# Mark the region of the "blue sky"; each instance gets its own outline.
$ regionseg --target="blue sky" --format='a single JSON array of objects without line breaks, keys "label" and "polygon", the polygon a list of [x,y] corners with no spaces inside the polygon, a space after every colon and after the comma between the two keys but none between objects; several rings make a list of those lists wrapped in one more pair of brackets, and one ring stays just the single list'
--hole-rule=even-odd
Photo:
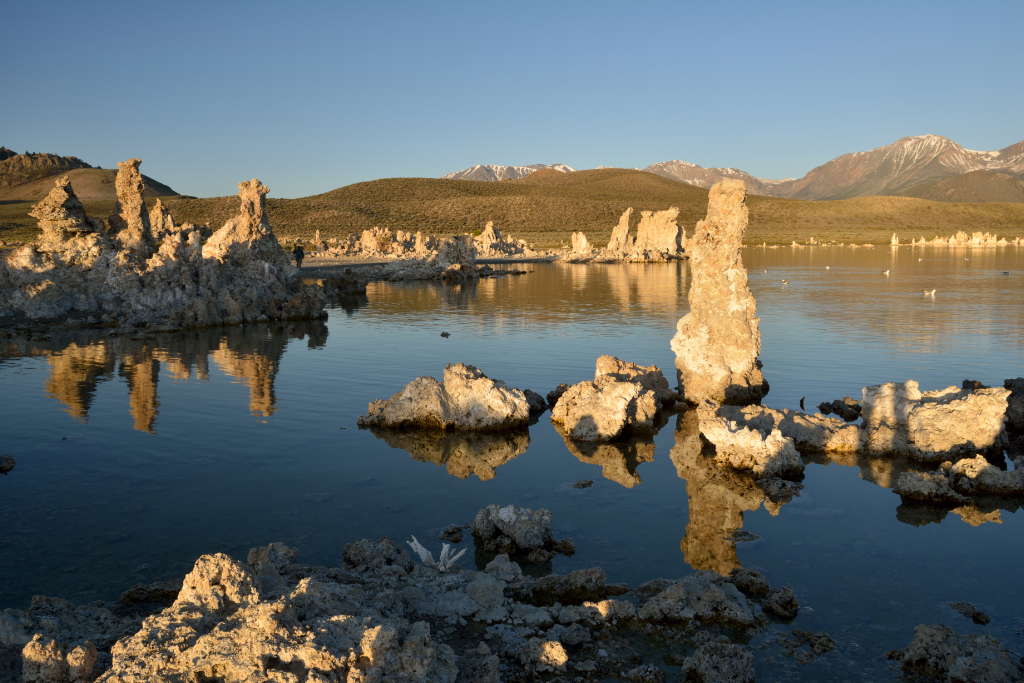
[{"label": "blue sky", "polygon": [[837,3],[553,2],[331,3],[8,3],[3,12],[4,38],[0,43],[0,146],[70,155],[107,168],[135,155],[143,160],[142,171],[183,193],[206,196],[234,194],[239,181],[257,176],[278,197],[304,196],[379,177],[438,176],[476,164],[564,163],[577,168],[645,165],[671,159],[742,169],[764,178],[797,177],[840,154],[882,146],[907,135],[939,133],[971,149],[996,150],[1024,139],[1024,1],[1005,2]]}]

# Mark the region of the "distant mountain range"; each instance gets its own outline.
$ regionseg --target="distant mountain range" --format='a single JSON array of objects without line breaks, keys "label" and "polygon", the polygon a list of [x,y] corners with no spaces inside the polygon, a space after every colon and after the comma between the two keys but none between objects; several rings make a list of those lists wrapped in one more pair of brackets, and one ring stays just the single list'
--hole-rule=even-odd
[{"label": "distant mountain range", "polygon": [[441,179],[456,180],[496,181],[507,180],[516,180],[527,176],[539,170],[550,169],[561,172],[573,172],[577,170],[563,164],[536,164],[527,166],[477,165],[467,169],[445,175]]},{"label": "distant mountain range", "polygon": [[978,170],[946,178],[937,182],[924,183],[902,192],[902,196],[915,197],[934,201],[953,202],[1001,202],[1024,203],[1024,180],[1007,174],[984,170]]},{"label": "distant mountain range", "polygon": [[[745,181],[749,192],[759,195],[814,200],[828,200],[877,195],[901,195],[922,184],[935,182],[974,171],[994,171],[1024,179],[1024,141],[997,151],[971,151],[942,136],[924,135],[903,138],[891,144],[868,151],[845,154],[810,171],[803,178],[778,180],[759,178],[736,168],[706,168],[680,160],[655,163],[641,170],[706,188],[726,178],[739,178]],[[522,167],[492,166],[478,166],[443,177],[447,179],[488,180],[523,177],[525,169],[555,168],[570,173],[572,168],[563,165]],[[1005,195],[1005,192],[975,189],[975,196]],[[986,176],[973,179],[973,185],[997,181]]]}]

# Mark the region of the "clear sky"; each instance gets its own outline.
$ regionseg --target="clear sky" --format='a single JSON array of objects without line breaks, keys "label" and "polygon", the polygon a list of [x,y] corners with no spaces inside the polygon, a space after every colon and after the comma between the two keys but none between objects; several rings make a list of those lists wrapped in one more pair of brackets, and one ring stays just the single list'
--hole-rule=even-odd
[{"label": "clear sky", "polygon": [[970,149],[993,150],[1024,140],[1024,2],[596,2],[255,2],[90,3],[78,2],[9,2],[4,5],[0,61],[0,144],[16,150],[74,155],[103,168],[137,155],[143,172],[188,195],[234,195],[239,181],[257,176],[278,197],[302,197],[373,178],[441,175],[477,164],[564,163],[579,169],[606,166],[641,167],[675,158],[706,166],[731,166],[767,178],[797,177],[840,154],[883,146],[909,134],[943,134]]}]

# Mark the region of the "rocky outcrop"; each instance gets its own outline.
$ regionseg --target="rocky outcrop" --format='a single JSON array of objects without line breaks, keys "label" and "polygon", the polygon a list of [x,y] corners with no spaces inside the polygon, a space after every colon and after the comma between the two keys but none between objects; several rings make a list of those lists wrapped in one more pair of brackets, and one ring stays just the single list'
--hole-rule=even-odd
[{"label": "rocky outcrop", "polygon": [[560,553],[570,557],[576,551],[570,538],[555,542],[551,527],[551,511],[544,509],[535,510],[511,505],[503,506],[491,505],[480,510],[473,521],[472,532],[478,548],[488,552],[500,553],[532,563],[543,563]]},{"label": "rocky outcrop", "polygon": [[916,627],[914,638],[908,646],[901,650],[893,650],[886,654],[887,658],[898,662],[905,671],[912,672],[950,683],[970,682],[975,683],[1008,683],[1024,681],[1024,665],[1017,656],[1012,654],[994,637],[976,634],[958,634],[949,627],[938,624],[922,625]]},{"label": "rocky outcrop", "polygon": [[604,442],[619,438],[627,434],[651,434],[654,429],[654,418],[662,408],[675,402],[676,394],[670,390],[660,370],[654,366],[644,367],[608,356],[598,358],[594,382],[583,382],[569,387],[559,395],[552,411],[551,420],[562,429],[568,438],[579,441]]},{"label": "rocky outcrop", "polygon": [[490,379],[475,367],[458,363],[445,366],[443,384],[432,377],[419,377],[389,399],[373,401],[369,405],[367,414],[358,418],[358,425],[368,427],[408,428],[433,430],[482,431],[504,430],[527,425],[530,413],[529,405],[522,391],[507,387],[503,381]]},{"label": "rocky outcrop", "polygon": [[115,203],[114,212],[108,219],[112,235],[117,241],[121,249],[139,260],[148,259],[152,253],[155,242],[152,232],[148,214],[143,198],[145,184],[139,169],[141,162],[140,158],[119,162],[115,183],[117,199]]},{"label": "rocky outcrop", "polygon": [[0,473],[5,475],[14,469],[16,463],[14,458],[8,454],[4,454],[6,455],[0,456]]},{"label": "rocky outcrop", "polygon": [[633,209],[630,207],[625,210],[613,231],[606,247],[606,251],[611,252],[631,252],[634,242],[634,238],[630,234],[630,230],[629,223]]},{"label": "rocky outcrop", "polygon": [[584,233],[580,231],[571,233],[571,251],[573,254],[586,255],[592,254],[594,250]]},{"label": "rocky outcrop", "polygon": [[525,428],[494,433],[489,432],[407,431],[374,427],[370,429],[376,438],[384,440],[390,447],[405,450],[414,460],[433,463],[439,466],[444,466],[448,474],[464,480],[472,474],[484,481],[494,478],[498,467],[525,453],[530,443],[529,432]]},{"label": "rocky outcrop", "polygon": [[761,374],[759,361],[760,337],[755,301],[747,285],[747,275],[742,263],[741,248],[749,214],[745,202],[746,191],[742,181],[727,179],[711,188],[706,219],[698,222],[694,237],[688,241],[691,276],[689,295],[690,312],[680,320],[670,346],[676,355],[680,391],[685,399],[693,403],[709,400],[719,403],[742,405],[759,403],[769,389]]},{"label": "rocky outcrop", "polygon": [[773,477],[792,477],[802,474],[804,466],[792,438],[787,437],[773,424],[770,429],[762,430],[750,423],[740,424],[718,414],[718,405],[710,401],[706,401],[697,409],[701,434],[715,446],[715,459],[721,465],[749,472],[758,478]]},{"label": "rocky outcrop", "polygon": [[158,198],[149,213],[149,220],[151,232],[155,240],[161,240],[174,233],[180,231],[168,209],[163,205],[161,200]]},{"label": "rocky outcrop", "polygon": [[1005,442],[1004,418],[1007,412],[1007,400],[1011,393],[1010,389],[988,388],[973,390],[951,386],[943,390],[920,392],[917,381],[909,380],[902,383],[890,383],[865,387],[863,391],[863,421],[865,449],[874,453],[898,454],[926,462],[940,462],[949,458],[973,454],[980,450],[999,450]]},{"label": "rocky outcrop", "polygon": [[46,250],[59,250],[67,239],[87,233],[105,234],[105,227],[100,220],[86,216],[84,208],[72,189],[67,175],[57,179],[54,187],[42,201],[35,205],[29,215],[37,219],[41,230],[40,248]]},{"label": "rocky outcrop", "polygon": [[674,207],[663,211],[642,211],[636,234],[630,235],[630,219],[633,209],[629,208],[623,213],[618,224],[614,229],[605,249],[601,250],[592,247],[582,232],[572,234],[572,248],[561,256],[560,260],[577,263],[586,262],[611,263],[618,262],[660,262],[683,258],[686,248],[686,241],[682,227],[677,224],[678,209]]},{"label": "rocky outcrop", "polygon": [[841,400],[835,400],[829,403],[825,401],[818,406],[820,412],[824,415],[834,414],[841,418],[847,422],[853,422],[860,418],[862,411],[862,407],[858,401],[850,397],[845,397]]},{"label": "rocky outcrop", "polygon": [[534,256],[537,254],[522,240],[515,240],[511,236],[503,237],[500,230],[494,227],[493,221],[489,221],[480,235],[474,238],[478,258],[495,258],[524,257]]},{"label": "rocky outcrop", "polygon": [[634,252],[662,254],[666,257],[681,255],[685,249],[683,230],[676,222],[679,210],[674,207],[663,211],[642,211],[633,248]]},{"label": "rocky outcrop", "polygon": [[0,261],[0,316],[20,316],[40,320],[92,315],[127,328],[142,324],[160,330],[292,319],[311,319],[325,316],[321,288],[301,285],[264,216],[266,188],[257,181],[241,183],[242,215],[231,220],[202,247],[199,231],[187,225],[166,237],[156,254],[152,252],[154,242],[141,194],[143,184],[136,159],[122,163],[117,182],[119,200],[111,220],[112,240],[98,229],[88,232],[60,227],[79,221],[78,225],[96,227],[95,220],[77,216],[68,185],[60,185],[38,206],[36,213],[51,224],[46,240],[5,253]]}]

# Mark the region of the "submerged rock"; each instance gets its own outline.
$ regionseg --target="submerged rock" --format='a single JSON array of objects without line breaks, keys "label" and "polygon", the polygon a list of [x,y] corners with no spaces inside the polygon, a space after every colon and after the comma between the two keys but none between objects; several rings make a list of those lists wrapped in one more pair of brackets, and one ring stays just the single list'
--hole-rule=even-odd
[{"label": "submerged rock", "polygon": [[504,382],[490,379],[475,367],[460,363],[446,365],[443,384],[430,377],[421,377],[414,380],[388,400],[377,400],[369,404],[368,413],[358,418],[359,426],[469,431],[503,430],[527,425],[530,413],[529,405],[523,392],[506,386]]},{"label": "submerged rock", "polygon": [[13,457],[9,455],[0,456],[0,473],[5,475],[9,473],[15,466],[15,461]]},{"label": "submerged rock", "polygon": [[681,395],[691,403],[712,402],[742,405],[759,403],[768,390],[757,359],[760,349],[760,336],[755,301],[747,285],[747,274],[741,259],[742,241],[748,221],[745,186],[741,180],[726,179],[710,188],[707,218],[698,222],[694,237],[689,241],[691,278],[689,293],[690,312],[679,321],[671,346],[676,355]]},{"label": "submerged rock", "polygon": [[1007,683],[1024,681],[1024,665],[996,639],[990,636],[972,634],[960,635],[947,626],[938,624],[928,625],[916,626],[914,639],[905,649],[887,652],[887,658],[898,661],[904,670],[913,672],[951,683],[969,682],[976,683]]},{"label": "submerged rock", "polygon": [[863,427],[865,431],[865,447],[869,452],[899,454],[926,462],[940,462],[950,457],[969,455],[981,450],[1001,448],[1005,441],[1004,421],[1007,411],[1007,400],[1011,393],[1009,389],[991,388],[967,390],[953,386],[941,390],[920,392],[916,381],[900,382],[864,387],[863,392]]},{"label": "submerged rock", "polygon": [[845,397],[841,400],[835,400],[830,403],[822,402],[818,407],[819,411],[824,415],[835,414],[847,422],[853,422],[860,418],[862,411],[862,407],[859,402],[850,397]]},{"label": "submerged rock", "polygon": [[688,657],[683,664],[683,669],[689,679],[704,683],[755,683],[754,655],[751,649],[744,645],[716,641],[706,643],[699,646],[692,657]]},{"label": "submerged rock", "polygon": [[986,625],[992,621],[987,615],[970,603],[966,602],[957,602],[953,603],[949,603],[951,607],[964,616],[970,619],[975,623],[981,625]]},{"label": "submerged rock", "polygon": [[510,557],[523,558],[530,563],[543,563],[559,553],[569,556],[575,553],[575,549],[570,538],[555,542],[551,527],[551,512],[546,509],[535,510],[511,505],[503,506],[491,505],[478,511],[473,523],[472,532],[478,548],[486,551],[506,554]]}]

